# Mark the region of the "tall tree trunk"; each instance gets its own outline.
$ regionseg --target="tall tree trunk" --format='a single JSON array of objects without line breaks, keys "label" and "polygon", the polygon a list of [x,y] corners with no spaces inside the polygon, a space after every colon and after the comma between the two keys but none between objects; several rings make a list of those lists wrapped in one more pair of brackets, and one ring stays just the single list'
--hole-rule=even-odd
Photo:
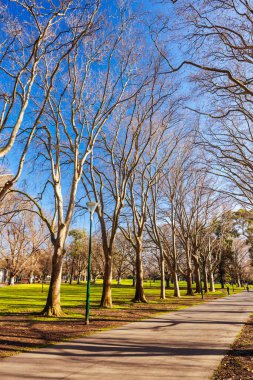
[{"label": "tall tree trunk", "polygon": [[195,295],[194,294],[192,284],[192,269],[188,267],[187,272],[187,279],[186,277],[187,285],[187,291],[186,295],[191,296]]},{"label": "tall tree trunk", "polygon": [[8,283],[8,285],[14,285],[15,281],[15,276],[11,273],[10,272]]},{"label": "tall tree trunk", "polygon": [[133,268],[133,273],[132,271],[133,275],[133,279],[132,286],[135,287],[136,285],[136,279],[135,268]]},{"label": "tall tree trunk", "polygon": [[177,271],[174,271],[173,276],[174,282],[173,280],[174,284],[174,297],[179,297],[177,298],[181,297],[180,292],[179,284],[178,280],[178,276],[176,272]]},{"label": "tall tree trunk", "polygon": [[220,277],[220,281],[221,289],[225,289],[225,282],[223,277]]},{"label": "tall tree trunk", "polygon": [[186,248],[187,266],[187,291],[186,295],[191,296],[193,296],[194,295],[192,285],[192,266],[191,257],[189,249],[189,243],[187,238]]},{"label": "tall tree trunk", "polygon": [[71,268],[71,272],[70,277],[69,284],[72,284],[74,269],[74,259],[73,257]]},{"label": "tall tree trunk", "polygon": [[174,199],[172,199],[171,206],[171,223],[172,231],[171,229],[172,234],[172,238],[173,258],[173,274],[174,292],[174,296],[176,297],[180,297],[180,292],[178,280],[177,267],[177,260],[178,260],[177,256],[176,237],[175,224],[174,205]]},{"label": "tall tree trunk", "polygon": [[112,295],[111,291],[112,279],[112,257],[111,255],[108,251],[105,257],[105,266],[103,282],[103,290],[100,305],[100,307],[112,308]]},{"label": "tall tree trunk", "polygon": [[34,275],[32,271],[29,276],[29,284],[32,284],[34,281]]},{"label": "tall tree trunk", "polygon": [[210,272],[210,290],[211,292],[215,292],[215,288],[214,277],[212,270]]},{"label": "tall tree trunk", "polygon": [[50,284],[47,298],[46,305],[42,313],[43,315],[50,316],[60,316],[63,314],[61,309],[60,300],[60,293],[61,283],[62,269],[64,250],[57,244],[54,249],[54,252],[52,260],[52,270]]},{"label": "tall tree trunk", "polygon": [[224,262],[221,262],[219,266],[219,277],[221,278],[219,278],[222,290],[223,289],[225,289],[225,273]]},{"label": "tall tree trunk", "polygon": [[166,285],[166,289],[170,289],[170,276],[168,272],[167,271],[165,275]]},{"label": "tall tree trunk", "polygon": [[204,279],[203,277],[204,285],[204,292],[207,293],[208,291],[208,276],[207,271],[205,265],[204,266],[203,271],[203,275]]},{"label": "tall tree trunk", "polygon": [[164,299],[166,298],[165,287],[165,261],[162,251],[161,253],[161,263],[160,267],[161,275],[161,282],[160,295],[160,299]]},{"label": "tall tree trunk", "polygon": [[196,286],[195,293],[201,293],[201,285],[200,280],[201,282],[200,275],[200,270],[198,261],[195,259],[194,258],[195,272],[195,278]]},{"label": "tall tree trunk", "polygon": [[146,303],[147,301],[144,294],[143,278],[143,274],[142,255],[142,245],[139,241],[136,247],[136,280],[135,295],[133,301],[136,302],[141,302]]}]

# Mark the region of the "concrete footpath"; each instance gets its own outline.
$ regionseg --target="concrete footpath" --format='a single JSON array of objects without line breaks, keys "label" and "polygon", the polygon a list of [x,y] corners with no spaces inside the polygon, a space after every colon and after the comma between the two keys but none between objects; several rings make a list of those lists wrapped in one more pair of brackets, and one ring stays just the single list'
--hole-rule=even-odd
[{"label": "concrete footpath", "polygon": [[4,380],[15,379],[53,379],[88,380],[99,379],[107,380],[164,379],[181,379],[204,380],[210,378],[239,332],[253,310],[253,292],[244,292],[242,293],[176,312],[164,314],[155,318],[139,322],[131,323],[122,327],[70,342],[64,343],[11,357],[0,361],[0,378]]}]

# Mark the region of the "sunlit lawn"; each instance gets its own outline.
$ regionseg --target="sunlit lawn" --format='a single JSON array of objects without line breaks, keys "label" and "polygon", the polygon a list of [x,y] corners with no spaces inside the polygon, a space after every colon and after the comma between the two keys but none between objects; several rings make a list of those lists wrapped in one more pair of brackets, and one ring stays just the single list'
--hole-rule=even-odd
[{"label": "sunlit lawn", "polygon": [[[199,294],[192,297],[186,296],[186,283],[181,281],[180,285],[182,297],[179,299],[173,298],[173,289],[166,289],[166,300],[160,300],[159,296],[160,294],[160,281],[155,282],[145,281],[145,294],[148,301],[148,305],[135,304],[131,301],[134,295],[134,289],[132,286],[132,280],[123,280],[121,285],[117,285],[115,280],[113,283],[112,296],[113,294],[113,309],[122,309],[139,307],[138,309],[142,307],[156,309],[159,311],[167,310],[170,305],[175,309],[201,302],[201,297]],[[44,285],[43,294],[41,284],[20,284],[22,285],[7,286],[0,288],[0,315],[24,313],[36,313],[40,312],[45,304],[48,290],[48,285]],[[67,284],[62,284],[61,295],[61,301],[63,309],[67,316],[74,318],[83,317],[86,292],[86,284],[83,283],[79,285],[75,284],[71,285]],[[91,305],[92,315],[96,315],[96,310],[98,309],[102,291],[102,281],[100,280],[96,285],[92,285],[91,290]],[[220,285],[216,283],[216,292],[204,295],[204,299],[210,299],[214,297],[220,297],[228,294],[225,290],[221,290]],[[242,290],[235,287],[235,292]],[[232,287],[231,294],[233,294]]]},{"label": "sunlit lawn", "polygon": [[[120,286],[114,281],[112,290],[113,298],[113,309],[107,309],[99,307],[102,290],[102,281],[91,287],[91,302],[90,325],[85,325],[84,320],[86,292],[86,284],[76,285],[62,284],[61,298],[64,317],[56,318],[43,317],[39,315],[45,304],[49,285],[45,285],[43,294],[41,284],[30,284],[0,287],[0,357],[4,357],[67,339],[74,339],[78,337],[83,337],[107,329],[120,326],[127,323],[151,317],[157,314],[173,311],[194,305],[202,302],[200,294],[190,297],[186,295],[186,283],[180,282],[182,298],[178,299],[173,296],[173,289],[166,289],[166,300],[160,300],[160,282],[145,281],[145,292],[148,302],[147,304],[133,303],[134,290],[131,280],[124,280]],[[210,300],[227,295],[226,290],[221,290],[219,285],[216,285],[217,291],[204,296],[204,301]],[[236,293],[242,289],[235,289]]]}]

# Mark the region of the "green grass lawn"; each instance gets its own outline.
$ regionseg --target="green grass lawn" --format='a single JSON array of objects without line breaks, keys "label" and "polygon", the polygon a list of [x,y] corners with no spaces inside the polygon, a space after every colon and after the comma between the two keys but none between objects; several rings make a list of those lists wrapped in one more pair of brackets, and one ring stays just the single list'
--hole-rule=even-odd
[{"label": "green grass lawn", "polygon": [[[8,286],[0,288],[0,315],[23,313],[39,313],[45,304],[48,290],[48,285],[44,285],[44,290],[42,294],[42,284],[22,284],[20,285]],[[186,296],[186,283],[181,281],[180,285],[182,298],[177,299],[173,296],[173,289],[166,289],[166,300],[160,300],[159,296],[160,292],[160,281],[153,282],[145,281],[145,292],[149,305],[162,311],[161,308],[168,309],[163,306],[170,304],[177,304],[177,308],[188,306],[189,300],[191,304],[201,302],[201,297],[199,294],[192,297]],[[61,299],[62,307],[67,317],[83,317],[83,313],[86,294],[86,284],[62,284],[61,293]],[[131,301],[134,295],[134,289],[131,285],[132,280],[123,280],[121,285],[117,285],[114,280],[112,289],[113,301],[113,309],[130,308],[136,305]],[[102,281],[98,281],[96,285],[91,285],[91,309],[95,310],[99,308],[99,304],[102,292]],[[226,291],[222,290],[217,283],[215,293],[209,293],[203,297],[206,298],[220,297],[228,294]],[[235,292],[241,291],[241,288],[236,288]],[[138,304],[138,309],[142,306]],[[231,294],[233,293],[231,288]]]}]

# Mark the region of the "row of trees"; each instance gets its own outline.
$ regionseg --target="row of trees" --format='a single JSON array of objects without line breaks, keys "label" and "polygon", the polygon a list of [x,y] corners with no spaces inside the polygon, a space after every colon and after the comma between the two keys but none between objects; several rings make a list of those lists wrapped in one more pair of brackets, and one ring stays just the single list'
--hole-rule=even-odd
[{"label": "row of trees", "polygon": [[[93,252],[92,275],[94,282],[97,277],[103,275],[105,288],[110,293],[109,306],[112,306],[111,283],[113,275],[120,281],[121,276],[132,275],[135,279],[136,291],[134,301],[146,302],[143,283],[144,279],[143,267],[149,275],[161,278],[161,298],[165,298],[166,272],[172,279],[175,297],[180,297],[178,278],[184,278],[187,282],[187,295],[193,295],[193,281],[197,292],[201,292],[201,276],[204,282],[204,289],[207,293],[209,281],[211,291],[215,291],[214,279],[219,279],[223,287],[227,281],[233,281],[239,285],[251,278],[250,266],[251,228],[251,214],[245,211],[231,212],[224,208],[224,199],[208,185],[214,178],[209,176],[206,169],[195,164],[196,158],[193,151],[193,145],[179,142],[168,159],[164,161],[165,155],[161,154],[163,165],[160,171],[156,172],[151,161],[152,177],[156,179],[150,183],[150,178],[145,178],[146,174],[142,167],[136,166],[136,171],[142,177],[135,176],[137,182],[129,180],[126,184],[125,204],[119,218],[110,255],[110,272],[108,277],[107,250],[105,253],[102,232],[93,238]],[[5,262],[5,268],[10,270],[10,278],[22,273],[26,267],[34,274],[34,268],[46,263],[46,267],[39,269],[45,274],[48,269],[48,262],[43,262],[43,250],[49,252],[48,234],[41,220],[28,210],[30,205],[25,198],[19,196],[8,202],[4,213],[1,252]],[[85,275],[87,262],[88,240],[86,233],[79,230],[73,230],[68,234],[73,240],[66,246],[63,273],[72,282],[73,276],[80,284],[81,277]],[[111,212],[115,199],[113,187],[117,185],[116,181],[110,180],[110,187],[100,188],[100,198],[106,200],[107,213],[106,220],[102,218],[100,207],[97,212],[99,221],[99,215],[106,227],[114,220]],[[111,164],[107,165],[103,157],[103,167],[101,163],[102,176],[110,174]],[[134,223],[136,216],[143,220],[143,229],[139,231],[139,225]],[[141,183],[140,178],[147,180],[147,188]],[[11,238],[13,242],[8,241],[10,249],[8,251],[6,241]],[[93,166],[89,175],[94,175]],[[104,292],[100,304],[104,301]],[[24,236],[24,230],[29,231]]]},{"label": "row of trees", "polygon": [[[31,213],[23,212],[18,212],[18,199],[10,199],[1,218],[1,225],[2,226],[0,264],[8,273],[8,281],[11,286],[14,282],[14,278],[32,283],[36,280],[43,282],[49,278],[52,249],[47,233],[40,220],[35,218]],[[221,241],[220,224],[216,224],[216,229],[211,241],[208,242],[210,251],[212,254],[215,265],[210,266],[211,256],[204,266],[203,256],[199,267],[202,277],[196,270],[191,272],[190,284],[188,285],[187,294],[192,295],[192,282],[197,282],[196,291],[200,293],[200,276],[204,282],[204,290],[208,291],[206,273],[210,275],[210,290],[215,292],[213,277],[224,287],[226,282],[235,283],[240,287],[243,282],[247,282],[251,279],[252,273],[250,261],[251,246],[250,242],[252,233],[251,229],[252,219],[252,214],[244,210],[240,210],[236,212],[229,212],[223,215],[223,222],[226,227],[225,238]],[[147,226],[144,236],[143,266],[145,279],[161,279],[161,298],[165,298],[165,286],[164,282],[166,278],[166,287],[170,286],[170,278],[174,283],[169,255],[171,249],[164,234],[168,234],[168,228],[162,225],[161,234],[164,245],[164,258],[159,252],[158,246],[154,244],[154,237],[150,235],[151,229]],[[71,284],[74,279],[79,284],[86,278],[87,266],[88,240],[86,232],[77,229],[69,231],[71,240],[67,246],[63,269],[63,279]],[[113,276],[120,285],[121,278],[132,278],[135,287],[135,255],[130,243],[124,238],[123,234],[117,233],[113,253]],[[102,279],[104,272],[104,258],[100,234],[95,234],[93,238],[92,277],[95,284],[98,277]],[[181,251],[178,259],[179,269],[178,275],[184,279],[188,278],[187,273],[188,266],[185,265],[185,258],[180,244],[177,245]],[[175,295],[178,288],[176,281],[174,285]],[[217,247],[217,236],[220,240]],[[190,264],[194,266],[194,258]],[[15,216],[12,208],[15,207]]]},{"label": "row of trees", "polygon": [[[251,206],[251,76],[250,33],[252,10],[247,1],[178,1],[174,6],[175,18],[159,17],[146,28],[145,16],[127,0],[104,7],[104,1],[95,0],[89,1],[70,0],[54,3],[50,1],[14,0],[11,6],[1,6],[1,16],[4,26],[0,44],[0,110],[1,156],[11,159],[14,173],[1,184],[0,198],[2,206],[9,196],[19,196],[19,211],[34,214],[47,229],[52,247],[52,270],[47,302],[43,312],[46,315],[61,315],[60,288],[67,241],[75,214],[84,211],[84,199],[94,199],[99,205],[96,211],[99,223],[102,244],[97,257],[103,252],[103,290],[101,306],[112,307],[111,285],[116,246],[122,238],[128,245],[128,255],[134,254],[136,283],[135,302],[146,302],[143,284],[143,252],[155,252],[154,262],[158,254],[162,282],[161,297],[165,296],[165,265],[173,277],[175,296],[180,296],[178,276],[187,278],[187,293],[192,295],[192,278],[196,281],[197,291],[200,291],[200,277],[203,272],[206,291],[208,278],[214,290],[214,278],[218,270],[223,273],[222,265],[226,251],[230,265],[235,252],[242,250],[251,240],[243,240],[241,230],[236,231],[227,213],[232,206],[227,205],[227,193]],[[198,99],[199,108],[193,107],[192,94],[196,90],[207,95]],[[72,260],[73,270],[80,271],[83,263]],[[241,277],[234,259],[233,279]],[[173,63],[176,50],[179,58],[186,54],[187,59]],[[184,41],[182,52],[175,44],[179,37]],[[85,239],[74,236],[74,244],[82,244]],[[2,252],[7,245],[7,240],[3,236]],[[191,89],[190,102],[184,93]],[[223,16],[217,25],[217,12]],[[182,75],[182,69],[187,66],[195,70],[187,69]],[[217,174],[226,181],[217,180]],[[245,248],[247,262],[249,249]],[[178,27],[170,24],[176,20]],[[13,187],[19,181],[20,186]]]},{"label": "row of trees", "polygon": [[27,282],[33,283],[35,276],[43,281],[50,274],[52,249],[46,228],[43,222],[35,214],[30,212],[31,203],[26,202],[26,210],[24,207],[24,200],[18,196],[8,195],[2,203],[2,207],[0,219],[1,232],[0,239],[0,268],[5,270],[7,274],[7,278],[9,285],[13,285],[15,280],[19,278],[25,277]]}]

